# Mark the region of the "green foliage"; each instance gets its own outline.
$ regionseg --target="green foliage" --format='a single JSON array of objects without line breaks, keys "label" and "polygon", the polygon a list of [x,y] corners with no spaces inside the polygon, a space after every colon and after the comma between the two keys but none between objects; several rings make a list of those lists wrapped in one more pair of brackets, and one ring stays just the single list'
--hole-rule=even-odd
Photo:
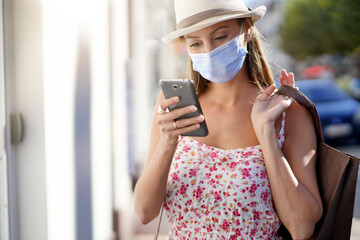
[{"label": "green foliage", "polygon": [[280,27],[280,34],[282,38],[282,49],[296,59],[304,59],[308,56],[316,56],[324,54],[330,54],[334,53],[347,54],[354,52],[360,47],[360,0],[289,0],[287,4],[283,23]]}]

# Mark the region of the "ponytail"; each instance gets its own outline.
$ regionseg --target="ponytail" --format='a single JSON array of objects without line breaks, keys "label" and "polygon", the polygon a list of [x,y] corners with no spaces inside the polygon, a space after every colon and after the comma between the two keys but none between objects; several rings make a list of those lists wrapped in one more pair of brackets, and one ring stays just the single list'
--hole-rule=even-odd
[{"label": "ponytail", "polygon": [[261,89],[263,89],[274,83],[273,79],[273,75],[270,66],[265,57],[262,47],[262,37],[254,25],[252,31],[252,36],[250,41],[248,42],[247,47],[248,53],[246,58],[247,62],[249,75],[250,79],[250,83],[257,86]]}]

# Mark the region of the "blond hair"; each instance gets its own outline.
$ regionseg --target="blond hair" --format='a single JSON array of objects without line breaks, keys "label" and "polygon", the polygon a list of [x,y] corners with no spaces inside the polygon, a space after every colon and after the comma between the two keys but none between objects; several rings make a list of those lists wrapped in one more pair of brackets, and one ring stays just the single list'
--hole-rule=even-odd
[{"label": "blond hair", "polygon": [[[248,53],[246,57],[244,66],[247,68],[247,73],[250,80],[250,84],[258,87],[261,89],[263,89],[270,85],[274,83],[272,71],[269,64],[266,59],[263,51],[262,42],[262,37],[250,19],[241,18],[236,20],[241,27],[244,23],[246,25],[246,29],[252,27],[252,32],[251,39],[247,43],[247,47]],[[193,80],[197,91],[199,95],[205,92],[209,83],[209,81],[204,78],[197,72],[193,70],[191,58],[189,56],[189,60],[187,74],[189,78]]]}]

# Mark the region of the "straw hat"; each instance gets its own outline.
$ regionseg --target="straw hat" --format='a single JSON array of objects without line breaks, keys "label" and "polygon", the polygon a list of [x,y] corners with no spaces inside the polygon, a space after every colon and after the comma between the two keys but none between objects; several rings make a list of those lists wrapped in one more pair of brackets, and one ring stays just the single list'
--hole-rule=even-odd
[{"label": "straw hat", "polygon": [[193,32],[226,20],[241,18],[246,18],[250,17],[255,22],[262,18],[266,11],[266,6],[261,6],[253,10],[251,10],[245,5],[243,0],[174,0],[174,6],[177,26],[177,30],[169,34],[162,38],[162,42],[169,43],[180,37]]}]

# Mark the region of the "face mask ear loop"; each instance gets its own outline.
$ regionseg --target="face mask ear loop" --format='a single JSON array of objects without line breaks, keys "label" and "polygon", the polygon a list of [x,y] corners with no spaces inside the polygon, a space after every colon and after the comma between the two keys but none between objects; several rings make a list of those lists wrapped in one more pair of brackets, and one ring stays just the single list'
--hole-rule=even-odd
[{"label": "face mask ear loop", "polygon": [[[240,30],[239,39],[242,33],[243,24],[242,23]],[[245,40],[245,34],[244,36],[244,42]]]},{"label": "face mask ear loop", "polygon": [[[243,39],[244,45],[247,45],[245,46],[241,46],[244,47],[247,51],[248,47],[248,44],[246,32],[244,34],[244,41]],[[242,34],[242,29],[244,24],[242,24],[240,29],[240,33],[239,37],[240,39],[240,35]]]}]

